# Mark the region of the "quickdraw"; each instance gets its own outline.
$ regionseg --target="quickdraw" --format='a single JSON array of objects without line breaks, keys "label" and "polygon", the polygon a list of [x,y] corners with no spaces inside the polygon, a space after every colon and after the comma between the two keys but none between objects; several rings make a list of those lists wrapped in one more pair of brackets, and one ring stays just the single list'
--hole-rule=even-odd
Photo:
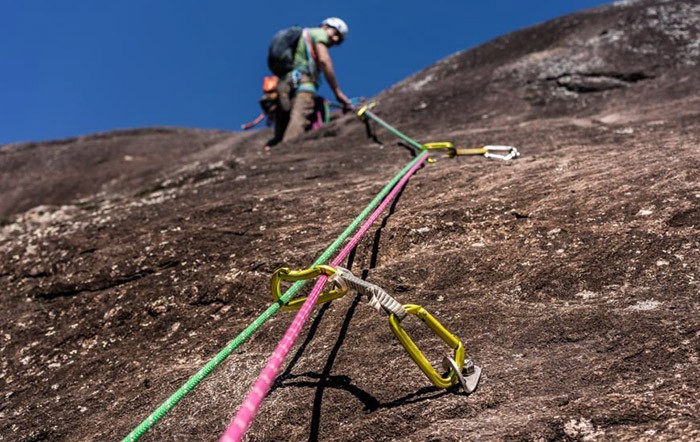
[{"label": "quickdraw", "polygon": [[[325,265],[319,265],[303,270],[292,270],[285,267],[277,269],[273,274],[270,286],[273,300],[279,304],[282,296],[281,287],[281,281],[293,282],[312,279],[316,278],[322,274],[331,277],[337,273],[335,268]],[[325,303],[344,296],[347,292],[347,287],[340,282],[332,278],[330,282],[334,282],[334,288],[320,295],[318,299],[317,304]],[[281,306],[281,309],[288,311],[300,309],[306,300],[306,297],[291,300]]]},{"label": "quickdraw", "polygon": [[[506,161],[512,160],[518,158],[520,155],[519,151],[514,146],[492,145],[487,145],[482,147],[472,148],[460,148],[456,147],[450,142],[439,142],[437,143],[427,143],[423,145],[423,148],[429,150],[440,150],[445,149],[449,157],[469,155],[483,155],[485,158],[498,159]],[[507,152],[507,154],[498,154],[492,152]]]},{"label": "quickdraw", "polygon": [[[335,285],[334,289],[321,295],[316,303],[318,305],[344,296],[350,288],[368,297],[370,303],[375,309],[388,315],[391,330],[414,362],[436,387],[445,389],[460,384],[468,394],[476,390],[481,374],[481,368],[475,365],[472,360],[466,358],[466,352],[461,340],[449,331],[422,306],[411,304],[402,305],[380,287],[355,276],[352,272],[345,268],[320,265],[301,271],[292,271],[287,268],[279,268],[273,275],[271,283],[273,298],[279,300],[280,281],[284,280],[289,282],[314,278],[324,274],[330,277],[329,281]],[[441,364],[446,373],[442,375],[435,369],[401,325],[401,321],[408,315],[417,316],[446,344],[454,350],[453,356],[445,356]],[[306,298],[292,300],[281,308],[287,310],[297,310]]]},{"label": "quickdraw", "polygon": [[[378,141],[369,124],[370,119],[376,122],[408,143],[409,147],[417,151],[446,150],[449,157],[472,155],[480,155],[490,159],[497,159],[507,161],[518,158],[521,154],[514,146],[491,145],[475,148],[456,148],[452,142],[434,142],[421,144],[394,128],[371,111],[376,106],[376,102],[370,102],[360,108],[357,112],[357,116],[365,125],[368,137]],[[428,163],[434,163],[436,159],[430,158]],[[493,153],[495,152],[508,152],[505,154]]]},{"label": "quickdraw", "polygon": [[[271,282],[272,295],[275,302],[209,361],[183,385],[125,437],[123,442],[137,440],[154,425],[239,347],[249,339],[280,308],[287,310],[300,309],[295,318],[270,358],[221,440],[241,440],[277,376],[280,366],[300,332],[314,304],[326,302],[342,297],[347,292],[351,273],[345,274],[343,268],[333,268],[345,260],[379,216],[397,196],[413,174],[422,167],[429,158],[429,149],[398,131],[369,111],[373,102],[358,111],[358,117],[374,119],[405,140],[416,152],[415,158],[400,171],[315,262],[312,268],[299,271],[283,268],[276,271]],[[447,330],[424,309],[419,306],[400,304],[379,287],[362,280],[365,286],[374,287],[373,290],[358,288],[356,291],[370,295],[370,304],[389,315],[392,330],[413,359],[436,386],[444,388],[460,383],[468,393],[474,392],[479,381],[481,369],[468,359],[461,341]],[[424,356],[399,323],[408,313],[421,318],[435,334],[454,350],[454,355],[445,357],[441,363],[447,374],[440,375]],[[301,288],[307,279],[319,278],[307,298],[290,300]],[[319,265],[328,260],[330,256],[354,232],[354,236],[328,266]],[[282,281],[296,281],[284,294],[280,294]],[[328,278],[336,285],[329,292],[321,293]]]}]

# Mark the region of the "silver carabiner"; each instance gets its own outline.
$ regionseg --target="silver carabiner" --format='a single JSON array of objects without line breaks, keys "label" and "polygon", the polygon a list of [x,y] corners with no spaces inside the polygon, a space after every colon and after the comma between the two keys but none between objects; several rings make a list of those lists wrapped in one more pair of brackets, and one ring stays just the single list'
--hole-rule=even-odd
[{"label": "silver carabiner", "polygon": [[[512,160],[518,158],[520,155],[519,151],[513,146],[493,145],[488,145],[483,148],[487,151],[484,154],[485,159],[486,158],[498,159],[506,161]],[[504,155],[500,154],[490,153],[493,152],[509,152]]]}]

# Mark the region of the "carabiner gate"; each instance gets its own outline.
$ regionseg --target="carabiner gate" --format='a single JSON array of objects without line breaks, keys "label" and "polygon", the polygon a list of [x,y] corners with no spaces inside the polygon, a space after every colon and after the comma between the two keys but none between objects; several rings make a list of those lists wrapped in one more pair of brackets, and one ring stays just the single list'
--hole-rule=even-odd
[{"label": "carabiner gate", "polygon": [[460,376],[465,359],[465,350],[461,341],[451,333],[426,310],[419,305],[405,304],[404,308],[408,314],[416,316],[420,319],[444,342],[454,350],[454,357],[450,359],[454,361],[455,365],[450,367],[449,371],[445,377],[441,376],[435,369],[402,327],[399,320],[394,313],[390,315],[389,320],[392,331],[409,355],[413,360],[436,387],[441,388],[448,388],[456,384],[461,382]]},{"label": "carabiner gate", "polygon": [[[318,265],[311,268],[303,270],[295,271],[285,267],[277,269],[273,274],[270,285],[273,299],[276,302],[280,302],[281,294],[281,281],[293,282],[315,278],[322,274],[330,277],[335,287],[329,291],[324,293],[319,296],[316,305],[321,304],[344,296],[348,291],[347,286],[331,277],[337,272],[335,268],[325,265]],[[287,311],[300,309],[307,297],[291,300],[281,306],[282,309]]]},{"label": "carabiner gate", "polygon": [[[439,150],[446,149],[449,157],[453,157],[454,145],[450,142],[432,142],[430,143],[424,143],[422,146],[422,150],[429,150],[427,151],[435,150]],[[427,161],[432,164],[436,162],[437,160],[431,157],[429,157]]]},{"label": "carabiner gate", "polygon": [[455,147],[454,146],[452,142],[433,142],[429,143],[426,143],[422,145],[422,149],[427,150],[435,150],[444,149],[451,150]]}]

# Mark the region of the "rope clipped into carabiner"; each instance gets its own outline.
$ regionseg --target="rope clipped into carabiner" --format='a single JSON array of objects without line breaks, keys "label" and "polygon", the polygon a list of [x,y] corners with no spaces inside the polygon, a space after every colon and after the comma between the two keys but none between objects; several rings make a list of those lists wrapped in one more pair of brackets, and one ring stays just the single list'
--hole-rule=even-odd
[{"label": "rope clipped into carabiner", "polygon": [[[226,344],[222,349],[161,404],[122,440],[122,442],[135,442],[158,422],[220,365],[238,348],[250,339],[255,332],[280,309],[280,303],[273,303],[250,324],[233,339]],[[379,208],[383,211],[386,203],[392,194],[391,201],[395,197],[396,189],[404,186],[408,178],[423,165],[429,153],[425,152],[410,162],[390,180],[372,200],[320,256],[314,261],[313,265],[318,265],[328,261],[331,257],[341,246],[358,228],[362,229],[370,218],[373,222],[376,217],[372,218]],[[279,299],[284,302],[290,299],[305,285],[306,281],[302,280],[294,283]]]},{"label": "rope clipped into carabiner", "polygon": [[[435,142],[422,144],[404,134],[379,117],[370,110],[377,106],[375,102],[371,102],[357,110],[357,116],[365,125],[368,137],[379,143],[379,141],[369,125],[370,119],[379,124],[400,138],[408,143],[408,147],[418,152],[429,150],[436,150],[445,149],[449,157],[473,155],[480,155],[486,158],[507,161],[516,159],[520,156],[520,152],[514,146],[492,145],[488,145],[476,148],[459,148],[454,146],[452,142]],[[434,164],[435,160],[432,158],[427,161]],[[493,152],[508,152],[503,154]]]},{"label": "rope clipped into carabiner", "polygon": [[[318,282],[313,291],[313,305],[322,304],[344,296],[350,288],[367,297],[371,306],[388,316],[391,330],[412,359],[436,387],[444,389],[460,384],[469,395],[474,391],[479,381],[481,370],[472,360],[466,358],[465,349],[460,339],[446,329],[440,322],[421,306],[412,304],[402,305],[382,288],[356,276],[349,270],[342,267],[319,265],[308,269],[295,271],[283,267],[274,272],[271,283],[272,295],[276,302],[280,302],[279,294],[281,281],[298,281],[324,276],[323,283]],[[441,376],[424,355],[400,324],[409,315],[417,316],[445,343],[454,350],[454,355],[444,357],[442,365],[447,373]],[[292,300],[281,306],[285,310],[297,310],[307,305],[312,295]],[[334,289],[319,295],[328,277]]]},{"label": "rope clipped into carabiner", "polygon": [[[322,291],[328,276],[320,271],[318,281],[299,310],[293,321],[266,364],[248,395],[224,433],[220,438],[220,442],[237,442],[241,440],[258,411],[263,399],[269,391],[279,372],[281,364],[299,335],[304,324]],[[410,168],[381,203],[364,222],[352,238],[332,261],[329,267],[336,267],[347,258],[376,220],[398,195],[410,178],[423,164],[428,157],[428,151],[421,153],[411,164]],[[285,302],[289,298],[280,298],[281,301]]]},{"label": "rope clipped into carabiner", "polygon": [[[357,112],[358,117],[367,123],[368,135],[372,132],[367,119],[370,118],[408,143],[410,148],[416,150],[417,156],[394,177],[333,243],[314,263],[310,274],[297,275],[288,269],[279,272],[277,284],[283,281],[295,281],[293,285],[283,294],[273,288],[273,298],[277,301],[250,324],[174,393],[125,437],[122,442],[135,441],[151,428],[181,400],[201,382],[235,350],[249,339],[256,330],[269,319],[283,306],[287,309],[301,308],[298,305],[314,304],[318,297],[323,303],[343,296],[346,289],[339,287],[321,295],[323,286],[329,275],[322,265],[369,214],[373,209],[374,212],[339,256],[343,254],[348,247],[353,248],[379,214],[395,197],[399,189],[403,187],[410,176],[425,162],[435,162],[429,157],[427,145],[422,144],[400,132],[369,110],[376,104],[370,103]],[[399,322],[412,311],[400,305],[381,289],[370,296],[370,302],[375,308],[383,310]],[[455,359],[447,357],[442,366],[463,381],[462,374],[469,370],[470,360],[465,365],[456,354]],[[319,276],[318,293],[314,294],[315,288],[306,300],[289,301],[299,291],[308,279]],[[486,157],[508,160],[516,158],[520,155],[514,147],[506,156],[490,153],[501,149],[494,149],[501,146],[486,146],[480,149],[492,148],[480,153]],[[456,148],[447,152],[454,156],[472,154]],[[231,440],[240,440],[251,421],[249,419],[236,439]],[[269,382],[264,392],[268,392],[277,371]],[[466,383],[462,382],[466,391],[474,391]],[[477,383],[480,369],[472,364],[477,374]],[[300,330],[296,330],[291,334],[297,336]],[[223,437],[228,441],[229,431]],[[245,402],[246,408],[250,408],[250,403]],[[283,359],[286,352],[280,357]]]},{"label": "rope clipped into carabiner", "polygon": [[[314,305],[319,305],[345,296],[350,288],[368,296],[370,305],[380,312],[384,312],[388,315],[395,314],[399,319],[403,319],[407,314],[402,305],[381,288],[357,277],[348,270],[341,267],[333,267],[322,265],[303,270],[291,270],[285,267],[280,268],[275,271],[271,279],[271,292],[274,301],[280,303],[281,281],[289,282],[316,278],[322,274],[329,277],[328,282],[332,284],[333,288],[319,296]],[[308,297],[301,297],[289,301],[281,306],[283,311],[299,310]]]},{"label": "rope clipped into carabiner", "polygon": [[[322,274],[331,277],[336,274],[336,269],[325,265],[317,265],[308,269],[299,271],[295,271],[285,267],[277,269],[273,274],[271,281],[271,291],[274,302],[282,304],[281,309],[286,311],[295,310],[299,310],[307,298],[298,298],[285,303],[281,300],[281,281],[294,282],[316,278]],[[318,298],[317,304],[325,303],[344,296],[347,292],[347,286],[338,283],[339,281],[331,278],[331,281],[336,281],[336,287],[327,292],[321,294]]]}]

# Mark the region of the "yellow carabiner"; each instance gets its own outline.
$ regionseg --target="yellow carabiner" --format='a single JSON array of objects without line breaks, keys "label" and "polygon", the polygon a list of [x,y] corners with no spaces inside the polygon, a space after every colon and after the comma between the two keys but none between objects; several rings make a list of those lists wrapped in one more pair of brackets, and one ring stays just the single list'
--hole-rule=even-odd
[{"label": "yellow carabiner", "polygon": [[[454,149],[453,143],[449,142],[433,142],[429,143],[422,144],[422,149],[430,151],[430,150],[434,150],[447,149],[449,157],[453,157],[452,153]],[[433,158],[429,158],[428,161],[431,164],[437,161]]]},{"label": "yellow carabiner", "polygon": [[[402,327],[399,320],[395,314],[391,314],[389,320],[392,331],[409,355],[413,360],[437,388],[447,388],[460,382],[456,372],[452,368],[446,377],[441,376],[434,368]],[[451,333],[426,310],[418,305],[407,304],[403,306],[407,313],[416,316],[420,319],[444,342],[454,350],[454,360],[460,370],[464,366],[465,354],[465,350],[461,341]]]},{"label": "yellow carabiner", "polygon": [[376,106],[376,102],[369,102],[369,103],[361,107],[357,112],[357,117],[362,121],[365,117],[366,119],[365,113]]},{"label": "yellow carabiner", "polygon": [[453,143],[449,142],[433,142],[431,143],[426,143],[422,145],[423,149],[429,150],[446,149],[450,149],[454,148],[454,147]]},{"label": "yellow carabiner", "polygon": [[[326,265],[319,265],[308,269],[296,271],[284,267],[277,269],[273,274],[271,281],[271,291],[274,302],[279,302],[281,297],[281,281],[293,282],[315,278],[322,274],[330,276],[336,274],[336,269]],[[347,288],[338,288],[326,292],[319,296],[316,304],[321,304],[344,296],[347,292]],[[287,311],[300,309],[307,297],[291,300],[280,307]]]}]

